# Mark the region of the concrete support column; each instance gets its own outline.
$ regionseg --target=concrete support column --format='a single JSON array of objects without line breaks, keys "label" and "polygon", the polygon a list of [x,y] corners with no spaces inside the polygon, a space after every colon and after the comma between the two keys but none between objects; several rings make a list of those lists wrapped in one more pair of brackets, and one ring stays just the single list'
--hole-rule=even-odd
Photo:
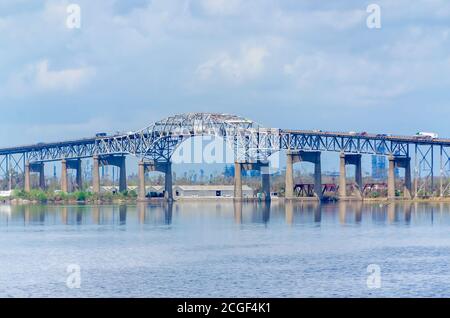
[{"label": "concrete support column", "polygon": [[391,199],[395,199],[395,159],[391,156],[387,159],[389,160],[388,177],[388,198]]},{"label": "concrete support column", "polygon": [[363,183],[362,170],[361,157],[355,164],[355,181],[358,187],[361,192],[363,188]]},{"label": "concrete support column", "polygon": [[286,161],[286,165],[285,186],[285,198],[287,199],[291,199],[294,197],[293,190],[294,186],[293,169],[293,156],[292,154],[288,152],[287,154]]},{"label": "concrete support column", "polygon": [[411,169],[410,158],[407,158],[405,164],[405,176],[404,193],[404,197],[407,199],[411,199],[412,197],[412,186]]},{"label": "concrete support column", "polygon": [[80,190],[83,188],[82,171],[82,161],[79,159],[78,161],[77,159],[76,177],[76,181],[77,189]]},{"label": "concrete support column", "polygon": [[268,173],[263,173],[261,174],[262,182],[262,189],[265,201],[270,201],[271,199],[271,194],[270,196],[271,191],[270,186],[270,174]]},{"label": "concrete support column", "polygon": [[96,155],[94,155],[93,158],[93,169],[92,173],[93,191],[95,193],[100,193],[100,183],[99,164],[99,157]]},{"label": "concrete support column", "polygon": [[172,201],[173,199],[172,177],[171,162],[167,162],[167,165],[165,175],[165,199],[169,201]]},{"label": "concrete support column", "polygon": [[322,200],[323,195],[322,191],[322,187],[321,168],[321,162],[320,153],[319,153],[315,163],[314,164],[314,189],[315,193],[319,200]]},{"label": "concrete support column", "polygon": [[346,164],[345,155],[346,154],[342,153],[340,155],[340,166],[339,185],[339,196],[340,198],[344,198],[347,196],[346,189]]},{"label": "concrete support column", "polygon": [[361,199],[362,199],[363,184],[362,171],[361,157],[355,161],[355,183],[356,183],[358,188],[356,192],[357,197]]},{"label": "concrete support column", "polygon": [[25,173],[24,180],[24,189],[26,192],[30,192],[31,191],[30,174],[30,163],[27,161],[25,164],[25,170],[24,175]]},{"label": "concrete support column", "polygon": [[145,163],[141,161],[140,161],[138,165],[138,171],[139,183],[139,187],[138,200],[142,200],[141,201],[145,200],[146,196],[145,181]]},{"label": "concrete support column", "polygon": [[120,164],[120,168],[119,185],[119,191],[122,192],[126,191],[127,189],[126,170],[126,161],[125,157],[122,157]]},{"label": "concrete support column", "polygon": [[67,162],[64,158],[61,162],[61,191],[67,193],[68,191],[68,185],[67,166]]},{"label": "concrete support column", "polygon": [[38,173],[39,171],[39,185],[40,189],[45,190],[46,187],[45,182],[44,164],[45,163],[41,163],[40,165],[39,163]]},{"label": "concrete support column", "polygon": [[241,163],[237,162],[235,162],[234,177],[234,199],[237,200],[241,200],[242,198],[242,183],[241,170],[242,168]]}]

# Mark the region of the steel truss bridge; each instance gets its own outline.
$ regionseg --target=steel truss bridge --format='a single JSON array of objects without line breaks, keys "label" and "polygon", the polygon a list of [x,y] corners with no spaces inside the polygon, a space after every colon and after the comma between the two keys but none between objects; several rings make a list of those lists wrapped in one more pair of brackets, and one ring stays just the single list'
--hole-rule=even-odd
[{"label": "steel truss bridge", "polygon": [[127,133],[48,143],[44,143],[0,149],[0,174],[8,178],[11,172],[24,173],[26,164],[36,164],[55,161],[89,158],[96,156],[129,155],[135,156],[144,161],[169,162],[177,146],[187,139],[196,136],[210,136],[221,137],[234,151],[235,162],[254,162],[265,161],[273,154],[281,150],[333,152],[352,154],[380,155],[398,158],[413,158],[415,187],[416,191],[434,188],[435,166],[435,155],[439,155],[439,173],[441,182],[440,189],[441,194],[450,194],[450,187],[441,181],[450,177],[450,139],[442,139],[420,138],[416,136],[408,136],[377,134],[359,134],[343,132],[335,132],[266,128],[251,120],[234,115],[211,113],[187,113],[173,116],[155,122],[143,129]]}]

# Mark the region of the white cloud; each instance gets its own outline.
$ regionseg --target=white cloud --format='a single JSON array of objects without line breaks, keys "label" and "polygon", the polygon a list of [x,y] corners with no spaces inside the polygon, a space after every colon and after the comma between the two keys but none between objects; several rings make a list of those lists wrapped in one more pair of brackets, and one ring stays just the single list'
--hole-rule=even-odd
[{"label": "white cloud", "polygon": [[236,14],[240,9],[241,5],[241,1],[239,0],[202,0],[201,4],[203,8],[206,12],[207,13],[211,15],[229,15]]},{"label": "white cloud", "polygon": [[37,93],[50,92],[72,92],[76,90],[86,83],[95,75],[95,69],[90,67],[67,68],[65,69],[55,70],[49,69],[49,60],[43,60],[34,64],[26,66],[23,70],[11,76],[6,85],[8,89],[5,91],[14,96],[16,95],[21,96]]},{"label": "white cloud", "polygon": [[207,80],[217,76],[231,82],[241,82],[247,80],[256,78],[257,76],[261,74],[264,68],[264,60],[269,54],[265,48],[261,47],[248,47],[242,49],[240,55],[234,58],[227,52],[221,53],[215,57],[198,66],[196,73],[201,80]]},{"label": "white cloud", "polygon": [[369,105],[387,99],[398,97],[409,92],[417,84],[408,75],[408,67],[404,64],[394,63],[361,57],[345,54],[329,54],[320,52],[313,54],[306,54],[298,56],[293,63],[284,65],[284,71],[285,75],[294,79],[297,87],[302,95],[311,95],[318,99],[329,99],[332,103],[337,98],[350,106],[358,106]]}]

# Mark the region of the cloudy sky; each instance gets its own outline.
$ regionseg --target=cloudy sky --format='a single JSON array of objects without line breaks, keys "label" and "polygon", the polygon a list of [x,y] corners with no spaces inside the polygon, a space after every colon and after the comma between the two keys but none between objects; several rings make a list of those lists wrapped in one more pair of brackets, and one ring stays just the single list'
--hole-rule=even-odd
[{"label": "cloudy sky", "polygon": [[[267,127],[382,132],[412,134],[420,130],[437,132],[450,137],[449,117],[450,67],[450,0],[385,1],[215,0],[46,0],[1,0],[0,8],[0,146],[90,136],[99,131],[128,131],[141,128],[154,121],[175,113],[201,111],[235,113],[255,120]],[[381,29],[368,29],[366,7],[373,2],[381,7]],[[66,26],[69,3],[77,3],[81,9],[81,29],[71,29]]]}]

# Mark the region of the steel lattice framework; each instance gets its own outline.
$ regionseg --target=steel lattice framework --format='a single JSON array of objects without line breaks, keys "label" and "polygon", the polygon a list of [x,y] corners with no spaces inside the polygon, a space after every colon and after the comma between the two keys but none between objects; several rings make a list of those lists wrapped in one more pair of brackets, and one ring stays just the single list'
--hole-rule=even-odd
[{"label": "steel lattice framework", "polygon": [[280,149],[279,142],[280,130],[265,128],[250,120],[233,115],[208,113],[189,113],[169,117],[163,120],[156,122],[145,128],[133,133],[128,134],[102,138],[95,141],[95,149],[98,155],[128,153],[144,159],[148,159],[156,161],[169,161],[176,147],[189,138],[197,136],[211,136],[223,138],[234,152],[237,161],[250,161],[267,160],[270,155]]}]

